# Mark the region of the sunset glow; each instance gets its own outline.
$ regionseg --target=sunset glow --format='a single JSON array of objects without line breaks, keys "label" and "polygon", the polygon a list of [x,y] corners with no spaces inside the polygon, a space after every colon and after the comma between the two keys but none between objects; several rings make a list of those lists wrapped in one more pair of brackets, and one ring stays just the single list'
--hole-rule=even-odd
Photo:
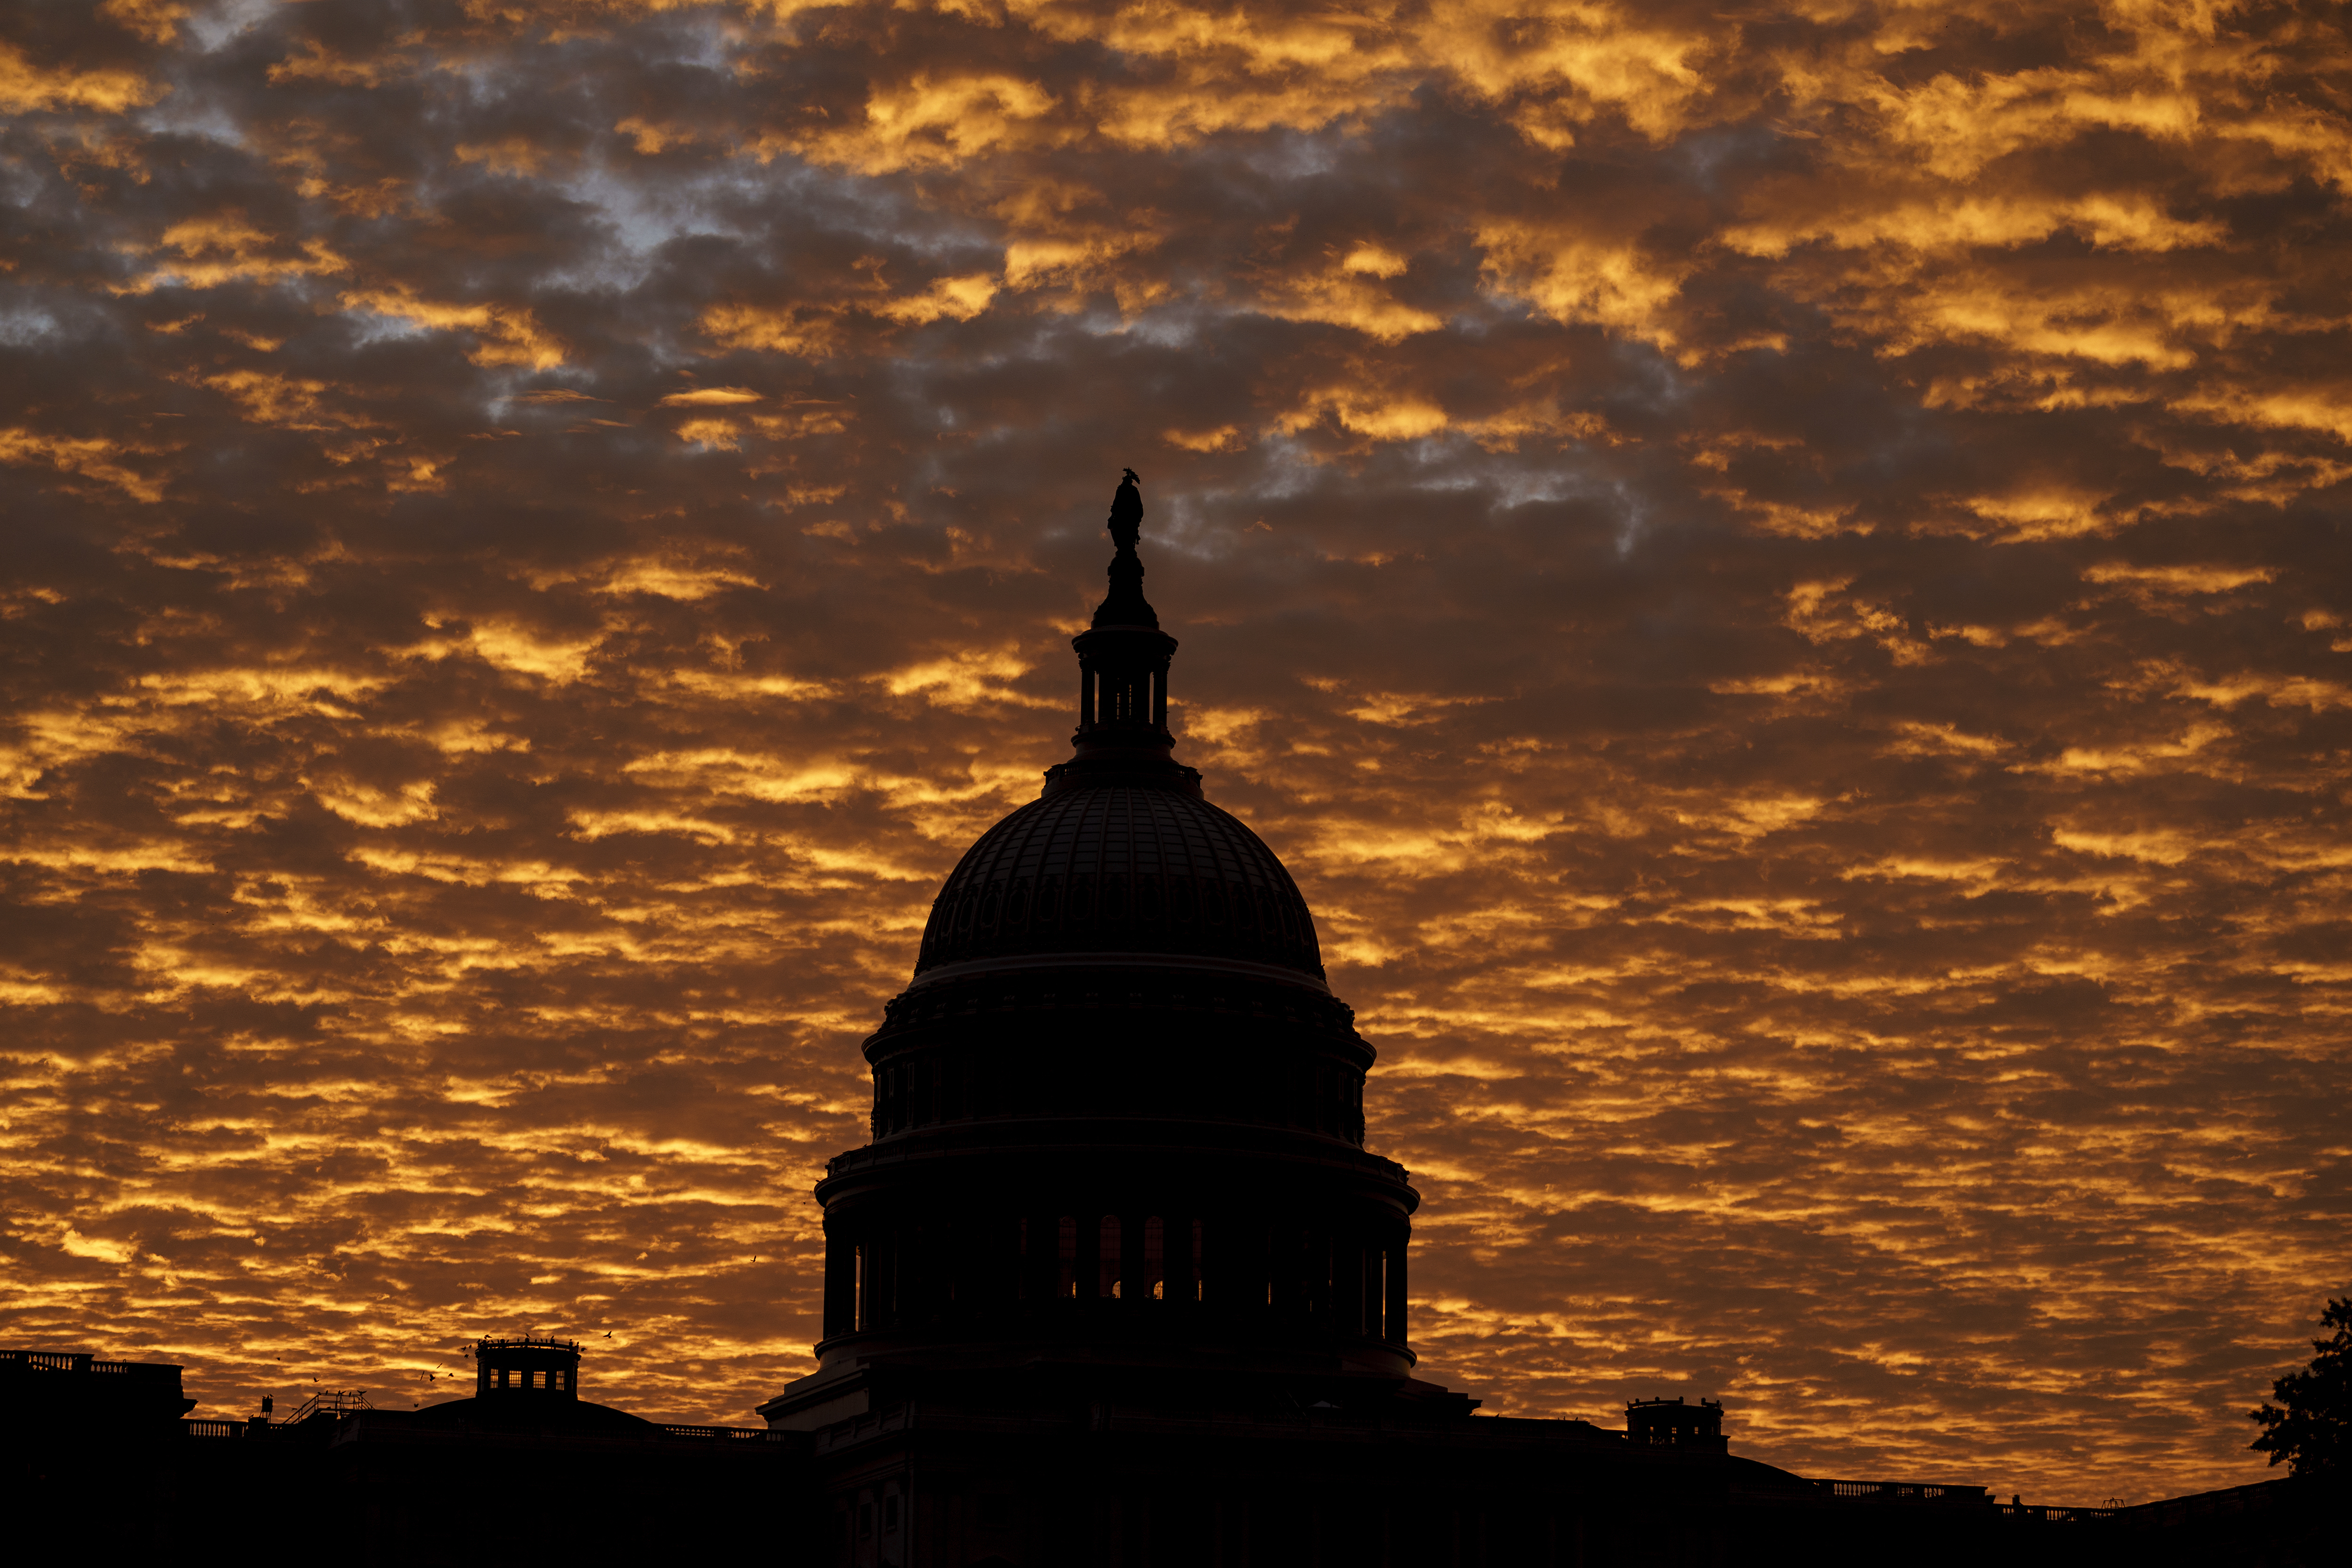
[{"label": "sunset glow", "polygon": [[867,1131],[862,1040],[909,973],[930,899],[964,848],[1069,753],[1076,630],[1103,590],[1105,509],[1123,465],[1141,472],[1150,595],[1173,636],[1177,754],[1289,865],[1316,915],[1329,977],[1375,1047],[1367,1144],[1413,1172],[1418,1373],[1514,1414],[1621,1422],[1633,1396],[1720,1396],[1734,1451],[1810,1474],[1965,1481],[2046,1501],[2139,1500],[2263,1478],[2243,1419],[2352,1279],[2352,123],[2341,13],[2297,5],[1458,0],[1234,8],[1010,0],[713,5],[674,0],[110,0],[18,9],[0,38],[0,511],[7,942],[0,946],[0,1320],[7,1344],[181,1362],[205,1415],[326,1384],[429,1402],[474,1335],[554,1329],[585,1342],[584,1394],[667,1420],[734,1422],[811,1364],[823,1257],[812,1184]]}]

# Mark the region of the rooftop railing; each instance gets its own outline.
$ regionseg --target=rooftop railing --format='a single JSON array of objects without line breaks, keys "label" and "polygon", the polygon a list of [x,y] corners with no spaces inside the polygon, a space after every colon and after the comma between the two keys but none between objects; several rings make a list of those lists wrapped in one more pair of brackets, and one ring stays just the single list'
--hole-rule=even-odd
[{"label": "rooftop railing", "polygon": [[689,1439],[741,1442],[783,1441],[800,1436],[761,1427],[743,1427],[664,1424],[660,1429],[671,1436]]},{"label": "rooftop railing", "polygon": [[1983,1487],[1955,1484],[1814,1479],[1808,1480],[1812,1488],[1835,1497],[1895,1502],[1982,1505],[1991,1500],[1990,1492]]},{"label": "rooftop railing", "polygon": [[2121,1510],[2113,1507],[2064,1505],[2032,1505],[2011,1503],[1996,1505],[1996,1511],[2010,1518],[2048,1523],[2086,1522],[2112,1519]]},{"label": "rooftop railing", "polygon": [[341,1390],[321,1389],[310,1394],[289,1419],[289,1424],[299,1424],[315,1414],[324,1414],[339,1418],[346,1415],[373,1409],[363,1390]]},{"label": "rooftop railing", "polygon": [[2121,1510],[2116,1506],[2041,1505],[1996,1502],[1988,1489],[1979,1486],[1937,1483],[1809,1479],[1808,1484],[1821,1493],[1841,1499],[1908,1504],[1989,1507],[2000,1515],[2020,1520],[2053,1523],[2086,1521],[2112,1518]]},{"label": "rooftop railing", "polygon": [[[312,1408],[308,1405],[292,1418],[281,1423],[185,1417],[180,1424],[184,1435],[191,1438],[230,1439],[289,1433]],[[726,1443],[782,1443],[799,1440],[802,1435],[760,1427],[740,1427],[664,1423],[660,1428],[668,1436],[694,1441]],[[363,1400],[357,1406],[345,1406],[341,1413],[370,1408]]]},{"label": "rooftop railing", "polygon": [[104,1361],[97,1360],[92,1352],[55,1352],[30,1351],[0,1351],[0,1367],[19,1366],[35,1371],[53,1371],[77,1374],[144,1377],[176,1381],[182,1370],[178,1364]]}]

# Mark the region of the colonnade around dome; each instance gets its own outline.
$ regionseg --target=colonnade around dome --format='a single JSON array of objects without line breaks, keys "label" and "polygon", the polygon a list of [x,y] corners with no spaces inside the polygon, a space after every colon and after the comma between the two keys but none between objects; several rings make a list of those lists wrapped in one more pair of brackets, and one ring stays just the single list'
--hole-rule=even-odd
[{"label": "colonnade around dome", "polygon": [[854,1351],[859,1336],[887,1335],[896,1342],[946,1343],[996,1336],[1071,1335],[1080,1340],[1218,1340],[1345,1352],[1354,1342],[1387,1346],[1408,1364],[1407,1226],[1401,1219],[1306,1210],[1270,1214],[1233,1207],[1189,1212],[1177,1205],[1072,1204],[1014,1212],[978,1210],[913,1217],[852,1214],[828,1225],[823,1355]]}]

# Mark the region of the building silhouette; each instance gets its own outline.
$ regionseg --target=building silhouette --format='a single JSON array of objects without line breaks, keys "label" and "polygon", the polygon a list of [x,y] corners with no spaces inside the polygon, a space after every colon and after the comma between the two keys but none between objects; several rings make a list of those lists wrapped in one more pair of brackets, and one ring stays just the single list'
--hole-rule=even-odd
[{"label": "building silhouette", "polygon": [[[845,1568],[978,1568],[982,1565],[1563,1564],[1906,1561],[2151,1559],[2150,1537],[2107,1510],[1998,1505],[1979,1485],[1808,1479],[1727,1452],[1719,1402],[1636,1401],[1624,1429],[1477,1415],[1478,1401],[1414,1376],[1408,1291],[1413,1192],[1404,1170],[1365,1146],[1363,1086],[1376,1057],[1326,981],[1311,913],[1281,861],[1177,759],[1166,716],[1175,642],[1143,594],[1139,492],[1130,471],[1113,500],[1108,593],[1074,644],[1080,674],[1072,757],[1047,771],[1041,793],[978,838],[935,899],[912,976],[863,1047],[875,1085],[869,1143],[834,1158],[817,1189],[827,1244],[819,1367],[758,1406],[773,1429],[807,1434],[824,1514],[815,1559]],[[2276,1487],[2226,1505],[2259,1510],[2284,1493]]]},{"label": "building silhouette", "polygon": [[1114,501],[1108,594],[1075,643],[1080,675],[1073,755],[963,856],[935,900],[912,977],[863,1047],[874,1081],[869,1143],[834,1158],[818,1187],[826,1248],[818,1367],[761,1403],[761,1428],[665,1426],[582,1398],[581,1347],[536,1336],[478,1342],[475,1396],[414,1411],[375,1411],[352,1394],[320,1394],[288,1419],[185,1420],[177,1369],[16,1352],[0,1356],[6,1476],[24,1493],[71,1500],[85,1535],[195,1562],[250,1555],[252,1522],[266,1517],[358,1563],[604,1562],[688,1555],[833,1568],[1597,1568],[1603,1564],[2323,1562],[2322,1499],[2284,1481],[2128,1510],[2000,1505],[1979,1485],[1807,1479],[1728,1452],[1717,1401],[1637,1400],[1623,1427],[1481,1415],[1476,1399],[1416,1377],[1408,1292],[1413,1192],[1404,1169],[1365,1146],[1363,1089],[1376,1056],[1325,979],[1311,913],[1281,861],[1176,758],[1166,713],[1175,642],[1142,593],[1139,493],[1130,472]]},{"label": "building silhouette", "polygon": [[1446,1397],[1410,1378],[1406,1251],[1415,1196],[1401,1166],[1364,1149],[1363,1086],[1375,1055],[1325,982],[1311,913],[1281,862],[1244,824],[1204,799],[1200,773],[1174,760],[1166,721],[1173,639],[1144,597],[1131,529],[1110,566],[1110,592],[1076,643],[1081,676],[1073,757],[1047,772],[1041,795],[981,837],[936,898],[912,979],[864,1047],[874,1075],[873,1142],[833,1160],[819,1188],[827,1244],[821,1368],[761,1408],[772,1424],[803,1428],[858,1407],[901,1373],[1021,1368],[1025,1376],[1138,1377],[1181,1388],[1280,1386],[1312,1405]]},{"label": "building silhouette", "polygon": [[0,1352],[0,1480],[21,1503],[12,1535],[21,1549],[54,1548],[21,1561],[242,1563],[294,1552],[357,1564],[592,1563],[677,1556],[817,1563],[797,1547],[821,1509],[805,1436],[765,1429],[660,1424],[579,1396],[580,1347],[565,1341],[528,1337],[478,1342],[475,1395],[418,1409],[374,1409],[363,1391],[320,1388],[287,1416],[263,1407],[247,1419],[186,1418],[179,1367],[40,1352]]}]

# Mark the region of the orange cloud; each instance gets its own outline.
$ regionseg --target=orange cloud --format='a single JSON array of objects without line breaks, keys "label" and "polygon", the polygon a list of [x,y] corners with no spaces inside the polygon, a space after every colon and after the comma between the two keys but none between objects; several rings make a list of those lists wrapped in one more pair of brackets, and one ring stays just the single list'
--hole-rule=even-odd
[{"label": "orange cloud", "polygon": [[459,304],[422,300],[404,289],[375,288],[346,290],[340,298],[343,309],[368,310],[433,331],[465,331],[473,333],[477,342],[469,356],[481,364],[521,364],[541,371],[564,363],[564,346],[544,331],[529,309],[488,302]]},{"label": "orange cloud", "polygon": [[171,89],[129,69],[103,68],[82,71],[62,67],[42,67],[15,43],[0,40],[0,109],[14,113],[83,109],[104,114],[120,114],[158,100]]},{"label": "orange cloud", "polygon": [[16,464],[39,462],[118,489],[140,501],[152,504],[164,499],[163,480],[142,473],[123,460],[127,457],[157,455],[154,448],[136,446],[104,437],[65,437],[14,426],[0,429],[0,461]]}]

